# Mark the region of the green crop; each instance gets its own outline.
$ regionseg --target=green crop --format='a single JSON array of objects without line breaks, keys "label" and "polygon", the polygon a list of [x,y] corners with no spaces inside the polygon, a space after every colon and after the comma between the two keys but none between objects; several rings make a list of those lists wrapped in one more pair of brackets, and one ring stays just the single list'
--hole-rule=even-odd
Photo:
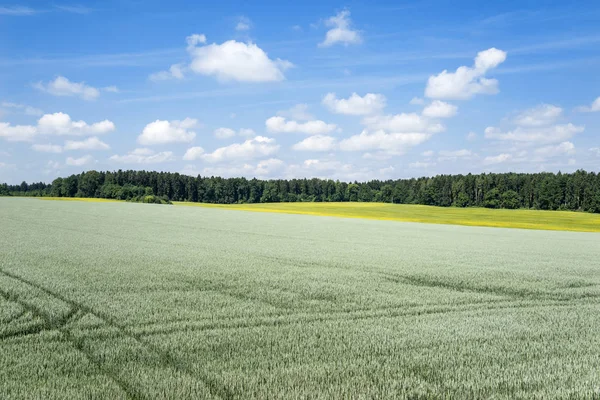
[{"label": "green crop", "polygon": [[412,398],[576,399],[600,398],[600,234],[440,225],[271,213],[255,213],[200,207],[177,207],[115,202],[61,202],[0,197],[0,399],[117,399]]}]

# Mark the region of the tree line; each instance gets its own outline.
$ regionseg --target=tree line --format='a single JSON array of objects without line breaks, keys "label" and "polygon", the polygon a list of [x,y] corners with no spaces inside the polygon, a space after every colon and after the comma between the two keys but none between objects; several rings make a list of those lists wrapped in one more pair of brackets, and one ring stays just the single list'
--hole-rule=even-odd
[{"label": "tree line", "polygon": [[579,170],[573,173],[515,173],[450,175],[392,180],[374,180],[366,182],[345,182],[326,179],[284,179],[270,180],[192,176],[176,173],[126,170],[99,172],[94,170],[55,179],[51,184],[23,182],[19,185],[0,184],[0,195],[25,196],[84,197],[142,201],[150,196],[158,201],[182,201],[229,204],[236,203],[301,202],[379,202],[441,206],[502,208],[513,209],[520,208],[550,210],[568,210],[600,213],[600,174]]}]

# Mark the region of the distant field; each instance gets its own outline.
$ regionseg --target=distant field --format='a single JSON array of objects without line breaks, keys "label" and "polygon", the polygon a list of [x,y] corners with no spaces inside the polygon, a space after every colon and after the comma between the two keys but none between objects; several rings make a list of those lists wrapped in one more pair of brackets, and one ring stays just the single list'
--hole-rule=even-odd
[{"label": "distant field", "polygon": [[278,203],[227,205],[219,205],[198,203],[178,202],[174,204],[263,212],[269,212],[357,218],[443,224],[530,229],[557,230],[591,232],[600,232],[600,214],[553,211],[525,210],[499,210],[480,208],[433,207],[429,206],[376,203]]},{"label": "distant field", "polygon": [[[231,211],[213,207],[175,207],[118,202],[41,201],[22,198],[0,198],[0,399],[196,399],[333,398],[566,399],[598,398],[600,394],[600,234],[544,231],[391,222],[387,221]],[[352,205],[374,210],[398,206]]]}]

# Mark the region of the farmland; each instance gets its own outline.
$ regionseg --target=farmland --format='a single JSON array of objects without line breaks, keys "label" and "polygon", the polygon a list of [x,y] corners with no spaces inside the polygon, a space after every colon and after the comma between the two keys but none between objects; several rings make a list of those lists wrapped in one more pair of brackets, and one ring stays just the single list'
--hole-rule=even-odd
[{"label": "farmland", "polygon": [[[117,202],[40,201],[35,199],[0,198],[0,394],[3,399],[72,398],[212,398],[237,399],[258,398],[592,398],[600,396],[600,236],[596,233],[546,231],[412,223],[369,219],[234,211],[217,207],[177,207]],[[592,215],[581,214],[579,224],[594,226]]]},{"label": "farmland", "polygon": [[192,206],[207,207],[246,211],[296,214],[353,218],[363,218],[381,220],[428,223],[529,229],[558,230],[589,232],[600,232],[600,215],[566,211],[512,210],[477,208],[437,207],[418,205],[354,202],[317,202],[283,203],[241,204],[224,205],[188,202],[179,202],[175,204]]}]

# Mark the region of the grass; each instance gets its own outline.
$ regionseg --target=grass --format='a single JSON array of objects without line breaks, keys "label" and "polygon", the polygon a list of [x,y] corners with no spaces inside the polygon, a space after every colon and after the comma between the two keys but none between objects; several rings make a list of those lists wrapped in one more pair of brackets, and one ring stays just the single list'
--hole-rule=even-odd
[{"label": "grass", "polygon": [[152,207],[126,202],[42,202],[24,198],[0,198],[0,396],[4,399],[76,399],[99,398],[123,399],[194,398],[249,399],[278,398],[392,398],[423,399],[438,398],[551,399],[600,398],[600,318],[600,242],[598,234],[419,224],[270,213],[235,212],[214,207]]},{"label": "grass", "polygon": [[192,206],[211,207],[248,211],[298,214],[352,218],[361,218],[396,221],[494,227],[589,232],[600,232],[600,214],[581,213],[566,211],[514,210],[475,208],[437,207],[418,205],[407,205],[380,203],[279,203],[223,205],[183,202],[176,202],[175,204]]}]

